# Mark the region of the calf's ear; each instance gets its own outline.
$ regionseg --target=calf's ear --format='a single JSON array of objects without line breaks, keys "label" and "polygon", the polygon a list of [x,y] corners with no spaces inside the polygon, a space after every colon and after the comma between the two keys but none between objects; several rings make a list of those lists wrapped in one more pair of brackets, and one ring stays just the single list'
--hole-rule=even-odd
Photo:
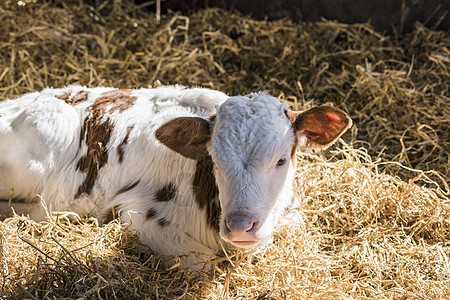
[{"label": "calf's ear", "polygon": [[188,158],[199,160],[207,156],[208,154],[206,146],[207,142],[209,142],[211,138],[211,129],[210,131],[211,124],[209,120],[197,117],[179,117],[165,123],[156,130],[155,135],[158,140],[172,150]]},{"label": "calf's ear", "polygon": [[345,112],[336,108],[328,106],[318,106],[303,112],[291,111],[287,109],[286,114],[291,121],[301,145],[304,140],[303,146],[308,148],[321,149],[325,149],[334,143],[344,133],[352,126],[352,121]]}]

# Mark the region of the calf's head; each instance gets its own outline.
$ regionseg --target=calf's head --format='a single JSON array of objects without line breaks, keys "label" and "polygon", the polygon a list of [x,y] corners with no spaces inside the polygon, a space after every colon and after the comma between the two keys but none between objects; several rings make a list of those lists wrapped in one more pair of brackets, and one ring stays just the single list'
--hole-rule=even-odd
[{"label": "calf's head", "polygon": [[254,247],[262,240],[270,238],[274,229],[280,218],[291,203],[293,196],[293,184],[295,173],[295,153],[297,148],[324,149],[336,141],[352,124],[351,119],[341,110],[327,106],[316,107],[303,112],[289,110],[287,103],[280,103],[277,99],[264,93],[256,93],[245,96],[231,97],[218,108],[216,115],[207,118],[193,117],[182,117],[171,120],[160,127],[156,132],[157,139],[171,149],[188,158],[199,160],[211,156],[214,165],[213,174],[219,191],[218,195],[221,211],[219,233],[222,239],[239,247],[246,248]]}]

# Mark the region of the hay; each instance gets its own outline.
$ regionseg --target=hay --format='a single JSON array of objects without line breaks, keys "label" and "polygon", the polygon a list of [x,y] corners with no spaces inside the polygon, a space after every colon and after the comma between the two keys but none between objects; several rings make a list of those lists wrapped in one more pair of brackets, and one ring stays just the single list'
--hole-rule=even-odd
[{"label": "hay", "polygon": [[374,163],[364,151],[347,148],[333,152],[344,159],[326,159],[318,155],[301,155],[299,159],[298,196],[304,200],[300,212],[304,217],[304,224],[287,223],[276,235],[274,243],[256,253],[242,253],[230,254],[233,264],[225,262],[218,264],[213,273],[185,273],[178,264],[170,270],[162,268],[157,257],[136,249],[137,237],[129,233],[116,221],[100,227],[94,218],[72,223],[62,216],[40,224],[18,215],[0,223],[2,246],[1,293],[6,296],[22,295],[23,289],[38,299],[47,297],[94,298],[120,299],[126,297],[140,298],[145,296],[154,298],[171,299],[177,297],[213,299],[235,298],[250,299],[332,299],[340,298],[361,299],[383,299],[414,298],[435,299],[450,293],[450,201],[438,187],[431,189],[379,172],[380,163]]},{"label": "hay", "polygon": [[10,98],[50,86],[56,87],[71,84],[94,86],[104,85],[125,88],[177,83],[210,87],[233,95],[263,89],[300,109],[329,102],[348,111],[356,124],[343,139],[354,143],[326,156],[299,154],[298,192],[305,223],[285,225],[285,230],[275,234],[275,242],[259,252],[230,254],[232,263],[220,262],[211,274],[184,273],[178,264],[169,270],[160,266],[159,258],[135,247],[138,238],[116,221],[100,227],[93,218],[70,222],[64,217],[37,224],[25,217],[15,216],[0,222],[0,296],[7,298],[142,298],[171,299],[175,298],[238,299],[387,299],[410,298],[437,299],[450,294],[450,205],[448,182],[450,174],[450,64],[450,33],[428,29],[418,23],[414,31],[403,36],[386,36],[376,32],[367,24],[348,25],[327,21],[297,24],[287,20],[270,22],[253,20],[236,13],[214,9],[204,10],[184,16],[171,12],[157,20],[155,14],[125,1],[92,1],[5,1],[0,4],[0,24],[6,34],[0,35],[0,99]]}]

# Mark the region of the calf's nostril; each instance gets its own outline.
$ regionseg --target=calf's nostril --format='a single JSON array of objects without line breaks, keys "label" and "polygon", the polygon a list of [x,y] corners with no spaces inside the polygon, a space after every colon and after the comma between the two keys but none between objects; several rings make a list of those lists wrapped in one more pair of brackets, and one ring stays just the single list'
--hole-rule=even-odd
[{"label": "calf's nostril", "polygon": [[250,226],[244,231],[248,232],[252,232],[255,231],[255,230],[257,226],[256,227],[257,222],[255,219]]},{"label": "calf's nostril", "polygon": [[230,234],[241,233],[252,233],[256,231],[257,229],[258,220],[254,218],[247,216],[235,215],[225,220],[225,227],[226,233]]}]

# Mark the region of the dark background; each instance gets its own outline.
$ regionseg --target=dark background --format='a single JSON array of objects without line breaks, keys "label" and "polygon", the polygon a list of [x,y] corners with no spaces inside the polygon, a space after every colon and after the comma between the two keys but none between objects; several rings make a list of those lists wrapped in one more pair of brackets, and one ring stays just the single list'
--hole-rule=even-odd
[{"label": "dark background", "polygon": [[[311,21],[318,21],[323,17],[329,20],[335,20],[345,23],[364,23],[369,21],[377,31],[398,32],[409,32],[414,28],[414,24],[418,21],[433,29],[450,29],[450,0],[324,0],[189,0],[161,0],[162,14],[169,9],[186,13],[191,10],[209,7],[216,7],[230,9],[235,9],[246,15],[250,15],[258,20],[266,17],[271,20],[288,17],[294,20]],[[141,4],[147,0],[138,0]]]}]

